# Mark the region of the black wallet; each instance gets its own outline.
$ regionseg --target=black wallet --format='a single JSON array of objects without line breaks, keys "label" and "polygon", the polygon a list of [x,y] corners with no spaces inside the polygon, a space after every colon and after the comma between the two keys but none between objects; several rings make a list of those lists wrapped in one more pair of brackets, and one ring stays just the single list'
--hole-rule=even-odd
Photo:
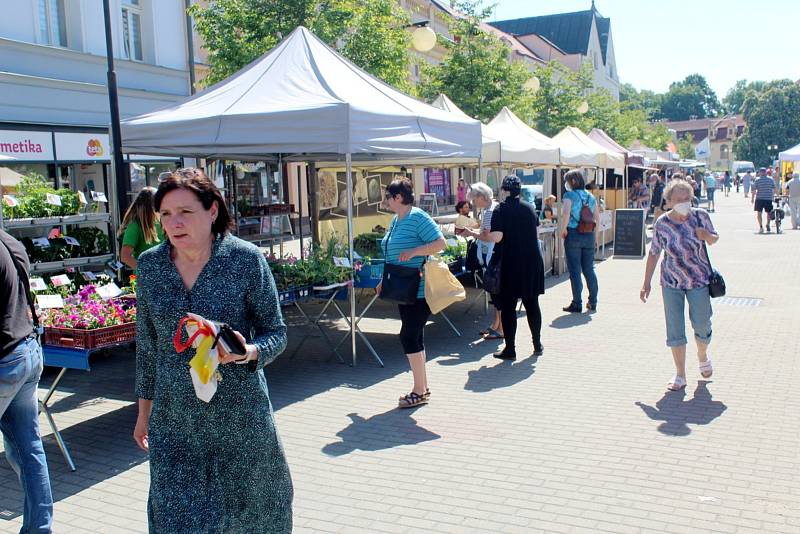
[{"label": "black wallet", "polygon": [[212,346],[213,349],[219,341],[225,351],[232,355],[238,355],[245,356],[247,352],[246,348],[242,343],[230,326],[224,323],[217,323],[218,333]]}]

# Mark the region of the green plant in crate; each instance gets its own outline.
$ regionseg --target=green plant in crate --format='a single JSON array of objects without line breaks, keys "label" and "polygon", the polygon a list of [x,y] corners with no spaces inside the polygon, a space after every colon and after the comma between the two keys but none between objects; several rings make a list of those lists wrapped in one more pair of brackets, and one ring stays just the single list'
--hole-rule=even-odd
[{"label": "green plant in crate", "polygon": [[451,263],[458,260],[459,258],[466,257],[467,251],[467,243],[465,239],[459,236],[451,235],[445,235],[445,237],[447,244],[445,248],[440,254],[440,258],[446,263]]},{"label": "green plant in crate", "polygon": [[385,234],[376,232],[368,232],[354,237],[353,244],[354,251],[366,261],[376,258],[383,258],[383,252],[380,243]]},{"label": "green plant in crate", "polygon": [[108,236],[101,230],[95,227],[83,227],[73,229],[69,234],[79,241],[82,254],[86,256],[92,256],[101,255],[109,253],[110,247]]},{"label": "green plant in crate", "polygon": [[[77,214],[80,209],[78,194],[66,189],[55,190],[45,178],[37,174],[32,174],[22,178],[17,188],[18,192],[17,196],[18,206],[13,209],[3,205],[4,214],[12,218],[36,218],[62,216]],[[47,202],[47,194],[60,196],[61,205],[57,206]]]}]

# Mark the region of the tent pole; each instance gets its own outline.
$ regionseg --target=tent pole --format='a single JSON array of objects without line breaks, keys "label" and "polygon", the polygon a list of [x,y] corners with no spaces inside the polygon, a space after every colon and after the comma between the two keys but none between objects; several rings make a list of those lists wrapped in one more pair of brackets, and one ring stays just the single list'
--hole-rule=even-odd
[{"label": "tent pole", "polygon": [[298,220],[298,231],[300,243],[300,254],[301,260],[304,259],[303,240],[302,213],[302,190],[301,183],[302,165],[298,163],[297,172],[297,198]]},{"label": "tent pole", "polygon": [[[347,217],[348,239],[348,247],[350,266],[354,266],[353,229],[353,190],[352,167],[352,157],[349,151],[346,155],[346,176],[348,207]],[[355,366],[356,362],[356,312],[355,291],[353,285],[353,275],[351,275],[350,296],[350,327],[352,359],[352,365]]]},{"label": "tent pole", "polygon": [[[556,265],[554,269],[554,275],[561,275],[563,272],[562,260],[561,256],[564,249],[563,237],[561,237],[560,228],[562,223],[559,219],[564,216],[560,212],[557,219],[556,235],[555,240],[556,245],[554,253]],[[558,164],[555,169],[556,175],[555,183],[558,209],[563,211],[563,199],[561,181],[561,168]]]},{"label": "tent pole", "polygon": [[[603,170],[604,185],[603,183],[603,212],[605,212],[607,208],[607,170],[605,167]],[[602,259],[605,259],[605,257],[606,229],[603,229],[602,234],[602,244],[601,251]]]}]

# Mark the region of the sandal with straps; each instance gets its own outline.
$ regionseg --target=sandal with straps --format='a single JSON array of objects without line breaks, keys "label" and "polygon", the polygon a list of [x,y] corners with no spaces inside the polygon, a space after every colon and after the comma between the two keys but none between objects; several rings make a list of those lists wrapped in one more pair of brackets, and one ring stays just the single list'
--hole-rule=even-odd
[{"label": "sandal with straps", "polygon": [[712,377],[713,373],[713,368],[712,363],[710,357],[704,362],[699,362],[699,370],[703,378],[707,379]]},{"label": "sandal with straps", "polygon": [[420,395],[414,392],[413,391],[403,397],[400,398],[398,405],[399,408],[410,408],[422,405],[428,403],[430,392],[429,394],[429,390],[424,393]]},{"label": "sandal with straps", "polygon": [[667,389],[671,391],[679,391],[685,388],[687,384],[685,378],[677,375],[675,375],[670,381],[667,386]]}]

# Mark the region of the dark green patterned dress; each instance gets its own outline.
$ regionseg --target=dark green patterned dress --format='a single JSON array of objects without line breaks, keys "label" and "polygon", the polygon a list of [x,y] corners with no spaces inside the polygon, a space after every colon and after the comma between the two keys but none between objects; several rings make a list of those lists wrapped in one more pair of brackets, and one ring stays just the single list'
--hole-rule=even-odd
[{"label": "dark green patterned dress", "polygon": [[[291,532],[293,488],[288,467],[276,430],[263,367],[275,359],[286,347],[286,328],[279,308],[274,280],[265,259],[256,247],[230,235],[216,239],[211,256],[190,292],[186,290],[170,256],[170,245],[167,241],[141,255],[138,263],[137,358],[136,395],[154,402],[149,424],[150,470],[151,479],[148,509],[150,534],[282,534]],[[227,322],[258,348],[258,360],[245,365],[229,364],[219,367],[222,378],[215,395],[207,405],[196,397],[187,365],[195,350],[178,354],[173,347],[173,337],[180,319],[189,311],[211,320]]]}]

